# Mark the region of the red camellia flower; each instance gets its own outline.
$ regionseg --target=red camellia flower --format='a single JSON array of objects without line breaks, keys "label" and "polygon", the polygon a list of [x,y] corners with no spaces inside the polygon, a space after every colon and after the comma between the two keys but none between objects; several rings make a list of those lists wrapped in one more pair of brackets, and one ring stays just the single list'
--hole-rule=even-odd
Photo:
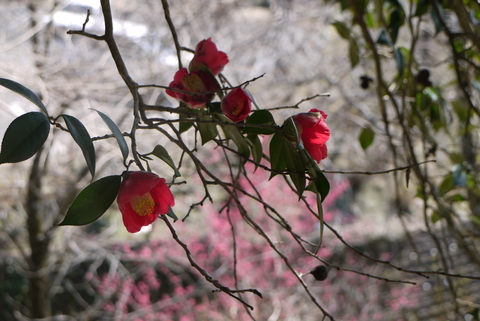
[{"label": "red camellia flower", "polygon": [[330,131],[325,121],[327,115],[321,111],[316,109],[312,109],[307,113],[300,113],[293,117],[303,144],[306,149],[315,161],[319,163],[328,156],[327,148],[325,144],[330,137]]},{"label": "red camellia flower", "polygon": [[117,199],[118,206],[122,214],[124,224],[129,233],[137,233],[144,226],[149,225],[155,221],[159,214],[165,214],[169,212],[170,207],[174,205],[174,198],[169,188],[166,184],[166,180],[153,173],[141,171],[127,172],[121,185]]},{"label": "red camellia flower", "polygon": [[218,50],[214,42],[211,41],[211,37],[207,39],[202,41],[197,44],[193,59],[191,61],[189,67],[190,72],[197,70],[201,70],[207,67],[215,77],[217,75],[222,71],[224,67],[229,61],[227,55],[223,52]]},{"label": "red camellia flower", "polygon": [[[183,68],[175,73],[174,80],[170,83],[169,87],[194,93],[210,92],[219,89],[218,85],[213,76],[208,72],[199,70],[188,73],[186,68]],[[213,99],[214,93],[192,95],[167,89],[166,93],[172,97],[176,98],[184,102],[191,108],[197,108],[205,106],[205,104]]]},{"label": "red camellia flower", "polygon": [[231,90],[227,96],[225,96],[221,104],[221,108],[224,113],[228,118],[234,122],[242,121],[247,117],[251,110],[251,104],[252,100],[248,93],[244,89],[240,88],[236,88]]}]

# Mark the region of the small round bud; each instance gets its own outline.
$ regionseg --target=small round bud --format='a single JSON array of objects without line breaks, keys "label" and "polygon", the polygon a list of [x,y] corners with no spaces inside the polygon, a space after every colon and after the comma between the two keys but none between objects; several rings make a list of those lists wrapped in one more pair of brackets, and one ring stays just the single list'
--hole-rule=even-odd
[{"label": "small round bud", "polygon": [[323,265],[318,265],[320,266],[317,266],[311,271],[310,272],[314,277],[317,281],[322,281],[326,279],[328,277],[329,267],[327,267]]},{"label": "small round bud", "polygon": [[362,88],[364,89],[368,89],[369,87],[370,82],[373,82],[373,79],[366,75],[364,75],[360,77],[361,85]]},{"label": "small round bud", "polygon": [[430,71],[427,69],[421,69],[416,76],[416,81],[426,87],[432,86],[432,83],[429,78],[430,76]]}]

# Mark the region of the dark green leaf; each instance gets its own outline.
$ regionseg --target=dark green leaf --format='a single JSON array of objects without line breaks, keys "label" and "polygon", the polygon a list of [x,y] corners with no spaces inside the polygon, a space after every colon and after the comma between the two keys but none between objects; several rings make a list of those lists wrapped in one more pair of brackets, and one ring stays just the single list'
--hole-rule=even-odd
[{"label": "dark green leaf", "polygon": [[350,35],[350,30],[343,22],[339,21],[336,21],[331,24],[335,27],[335,28],[341,37],[345,39],[349,40],[351,36]]},{"label": "dark green leaf", "polygon": [[251,148],[252,152],[253,159],[256,163],[260,163],[262,159],[263,155],[263,149],[262,144],[260,140],[257,135],[253,134],[251,134],[247,136],[247,137],[252,144]]},{"label": "dark green leaf", "polygon": [[80,193],[75,199],[68,210],[64,220],[58,225],[75,225],[75,226],[88,224],[93,222],[102,216],[108,209],[114,201],[119,191],[121,182],[121,176],[119,175],[110,176],[104,177],[92,183],[85,188]]},{"label": "dark green leaf", "polygon": [[271,113],[267,110],[257,110],[252,113],[246,120],[245,126],[242,133],[255,134],[262,134],[269,135],[275,133],[275,129],[271,128],[265,128],[251,127],[247,124],[252,124],[270,126],[277,126]]},{"label": "dark green leaf", "polygon": [[173,169],[175,173],[173,177],[180,177],[181,175],[171,157],[168,152],[163,146],[159,145],[158,144],[150,154],[154,155],[162,160]]},{"label": "dark green leaf", "polygon": [[390,14],[389,27],[389,31],[391,36],[391,40],[393,44],[395,44],[397,40],[399,29],[404,22],[404,19],[403,12],[398,9],[396,9]]},{"label": "dark green leaf", "polygon": [[402,53],[400,49],[395,47],[394,52],[396,63],[397,69],[399,77],[402,77],[404,72],[404,58]]},{"label": "dark green leaf", "polygon": [[[432,7],[430,11],[433,22],[434,22],[436,34],[437,34],[442,31],[443,27],[443,26],[439,17],[435,9]],[[437,7],[439,12],[441,13],[442,8],[434,3]]]},{"label": "dark green leaf", "polygon": [[0,85],[1,85],[21,95],[32,102],[40,108],[41,108],[44,113],[48,116],[48,112],[46,108],[38,96],[29,89],[19,83],[16,82],[8,79],[2,78],[0,78]]},{"label": "dark green leaf", "polygon": [[205,121],[207,122],[197,122],[198,127],[202,141],[202,145],[212,140],[218,136],[218,132],[215,123],[213,123],[213,120],[211,115],[202,115],[201,117],[200,115],[200,120]]},{"label": "dark green leaf", "polygon": [[430,1],[428,0],[419,0],[415,11],[414,16],[421,16],[427,12],[430,5]]},{"label": "dark green leaf", "polygon": [[[231,138],[232,140],[238,148],[238,152],[244,156],[243,163],[246,162],[250,155],[250,150],[247,142],[246,141],[245,137],[243,137],[239,130],[237,126],[223,125],[222,128],[228,138]],[[227,122],[232,123],[226,116],[217,113],[214,116],[216,119],[222,122]]]},{"label": "dark green leaf", "polygon": [[434,211],[433,213],[432,211],[431,218],[430,216],[431,221],[433,224],[440,220],[441,218],[440,214],[436,211]]},{"label": "dark green leaf", "polygon": [[368,127],[363,128],[358,138],[359,141],[362,148],[362,149],[366,150],[372,143],[374,139],[375,135],[374,131],[372,130],[370,126],[366,126]]},{"label": "dark green leaf", "polygon": [[451,174],[447,174],[439,187],[439,191],[442,196],[449,192],[450,191],[454,188],[454,182],[453,175]]},{"label": "dark green leaf", "polygon": [[351,66],[351,68],[353,68],[358,64],[360,59],[359,52],[359,47],[357,42],[354,37],[350,39],[349,51],[349,55]]},{"label": "dark green leaf", "polygon": [[317,198],[317,208],[319,219],[320,227],[319,231],[320,229],[319,241],[318,248],[320,248],[322,244],[324,229],[324,217],[323,212],[322,199],[319,193],[316,194]]},{"label": "dark green leaf", "polygon": [[451,101],[452,106],[455,113],[461,122],[464,124],[468,117],[468,107],[460,100],[453,100],[455,101]]},{"label": "dark green leaf", "polygon": [[[188,121],[184,121],[179,123],[179,132],[182,133],[186,131],[192,127],[193,123],[194,122]],[[202,113],[201,109],[191,109],[188,107],[186,107],[185,105],[178,108],[178,109],[190,112],[195,113],[199,115]],[[179,119],[184,120],[190,118],[189,116],[182,114],[180,114]]]},{"label": "dark green leaf", "polygon": [[96,163],[94,146],[90,136],[84,125],[76,118],[72,116],[68,115],[61,115],[64,119],[68,129],[71,135],[75,141],[81,149],[92,177],[95,175],[95,165]]},{"label": "dark green leaf", "polygon": [[379,44],[386,45],[392,47],[393,47],[393,45],[386,31],[384,29],[380,34],[377,40],[378,45]]},{"label": "dark green leaf", "polygon": [[171,207],[170,207],[168,212],[165,214],[170,217],[174,220],[175,223],[178,219],[178,218]]},{"label": "dark green leaf", "polygon": [[293,146],[292,142],[287,139],[283,139],[284,147],[284,151],[285,153],[284,157],[288,171],[290,172],[289,175],[291,179],[297,190],[297,194],[301,197],[305,189],[306,184],[305,171],[305,167],[297,149]]},{"label": "dark green leaf", "polygon": [[20,116],[14,120],[12,122],[7,129],[3,139],[0,154],[0,164],[5,163],[14,163],[23,161],[31,157],[41,148],[48,137],[50,126],[47,116],[45,114],[38,112],[31,112]]},{"label": "dark green leaf", "polygon": [[128,146],[125,140],[123,135],[115,123],[105,114],[99,111],[94,109],[100,116],[109,128],[116,139],[121,151],[123,158],[124,162],[128,158],[129,150]]},{"label": "dark green leaf", "polygon": [[322,201],[324,201],[328,194],[330,190],[330,185],[322,170],[319,167],[315,160],[310,155],[307,150],[301,149],[300,148],[299,153],[302,160],[305,165],[307,171],[311,177],[311,181],[306,189],[311,191],[315,193],[319,193],[321,197]]},{"label": "dark green leaf", "polygon": [[[273,171],[281,171],[285,169],[286,165],[283,140],[287,138],[280,132],[276,132],[273,136],[270,143],[269,149],[270,153],[270,157],[271,169]],[[276,173],[272,172],[270,179],[276,175]]]}]

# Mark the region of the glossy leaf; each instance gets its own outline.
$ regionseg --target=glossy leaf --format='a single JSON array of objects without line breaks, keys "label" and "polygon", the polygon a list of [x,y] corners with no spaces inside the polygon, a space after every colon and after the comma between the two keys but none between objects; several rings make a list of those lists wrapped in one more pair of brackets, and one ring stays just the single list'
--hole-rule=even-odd
[{"label": "glossy leaf", "polygon": [[275,129],[271,128],[267,128],[251,127],[247,124],[252,124],[270,126],[276,126],[275,121],[271,113],[267,110],[259,110],[253,112],[246,120],[245,126],[242,133],[255,134],[262,134],[269,135],[275,133]]},{"label": "glossy leaf", "polygon": [[14,163],[23,161],[33,156],[43,145],[49,135],[50,125],[48,118],[45,114],[38,112],[29,112],[14,119],[7,129],[3,138],[0,154],[0,164],[5,163]]},{"label": "glossy leaf", "polygon": [[363,150],[366,150],[372,143],[374,139],[375,135],[374,131],[372,130],[370,126],[366,126],[368,127],[363,128],[358,138],[360,144]]},{"label": "glossy leaf", "polygon": [[[250,155],[250,150],[247,142],[246,141],[245,137],[243,137],[239,130],[237,126],[223,125],[222,128],[228,138],[232,139],[232,140],[237,147],[239,153],[244,156],[243,162],[244,164]],[[221,114],[215,114],[216,119],[222,122],[231,122],[227,117]]]},{"label": "glossy leaf", "polygon": [[75,141],[81,149],[92,177],[95,175],[95,169],[96,163],[94,146],[90,136],[87,130],[83,124],[76,118],[72,116],[68,115],[61,115],[64,119],[68,129],[71,135]]},{"label": "glossy leaf", "polygon": [[1,85],[21,95],[42,109],[42,110],[48,117],[48,112],[45,106],[37,95],[29,89],[21,84],[17,82],[8,79],[2,78],[0,78],[0,85]]},{"label": "glossy leaf", "polygon": [[208,115],[202,115],[201,117],[200,115],[200,120],[205,121],[207,122],[197,122],[197,124],[200,134],[202,141],[202,145],[203,145],[212,140],[218,136],[218,132],[216,126],[216,125],[213,121],[212,116]]},{"label": "glossy leaf", "polygon": [[320,250],[322,243],[324,231],[324,217],[323,212],[322,199],[320,195],[320,194],[317,193],[317,210],[319,218],[320,227],[319,228],[320,233],[319,238],[319,242],[318,247]]},{"label": "glossy leaf", "polygon": [[124,162],[128,158],[129,150],[128,146],[125,139],[123,135],[115,123],[105,114],[99,111],[94,109],[100,116],[105,123],[109,128],[116,139],[122,154]]},{"label": "glossy leaf", "polygon": [[178,218],[171,207],[170,207],[168,212],[165,214],[170,217],[174,220],[175,223],[178,219]]},{"label": "glossy leaf", "polygon": [[285,154],[284,157],[286,164],[287,170],[290,172],[289,175],[292,181],[296,188],[298,196],[301,197],[305,189],[306,185],[305,171],[305,167],[301,158],[298,152],[290,141],[286,139],[283,139],[284,149]]},{"label": "glossy leaf", "polygon": [[[270,154],[270,161],[271,165],[270,166],[272,171],[281,171],[285,169],[286,165],[283,140],[287,138],[280,132],[276,132],[273,136],[270,142],[269,150]],[[272,172],[270,179],[276,175],[276,173]]]},{"label": "glossy leaf", "polygon": [[150,154],[155,156],[161,159],[162,160],[173,169],[175,173],[173,177],[180,177],[181,175],[167,150],[161,145],[157,145],[154,149]]},{"label": "glossy leaf", "polygon": [[323,202],[325,200],[330,190],[330,186],[329,182],[323,172],[319,167],[315,160],[311,156],[306,150],[302,149],[299,152],[301,158],[304,164],[305,164],[306,170],[311,177],[311,180],[306,189],[320,195]]},{"label": "glossy leaf", "polygon": [[[193,123],[194,122],[188,121],[184,121],[179,123],[179,132],[182,133],[186,131],[192,127]],[[183,102],[181,102],[181,107],[180,107],[177,109],[184,110],[190,112],[194,112],[197,110],[190,109],[188,106],[187,108]],[[183,120],[190,118],[189,116],[182,114],[180,114],[179,117],[182,121]]]},{"label": "glossy leaf", "polygon": [[115,200],[119,191],[121,183],[121,176],[119,175],[110,176],[104,177],[92,183],[85,188],[80,193],[75,199],[68,210],[64,220],[58,225],[75,225],[75,226],[88,224],[94,222],[104,214]]},{"label": "glossy leaf", "polygon": [[262,144],[260,140],[257,135],[253,134],[251,134],[247,136],[248,140],[252,143],[251,147],[253,160],[257,163],[259,163],[262,161],[263,153],[263,149]]}]

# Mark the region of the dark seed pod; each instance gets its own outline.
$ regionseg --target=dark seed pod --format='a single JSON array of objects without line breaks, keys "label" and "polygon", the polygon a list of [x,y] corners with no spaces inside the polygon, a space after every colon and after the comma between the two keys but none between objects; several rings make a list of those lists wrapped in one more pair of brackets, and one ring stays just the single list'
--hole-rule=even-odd
[{"label": "dark seed pod", "polygon": [[368,89],[369,87],[369,83],[374,81],[373,80],[373,79],[366,75],[364,75],[360,77],[361,85],[362,88],[364,89]]},{"label": "dark seed pod", "polygon": [[421,69],[416,76],[416,81],[426,87],[432,86],[432,83],[429,78],[430,76],[430,71],[427,69]]},{"label": "dark seed pod", "polygon": [[311,271],[310,272],[314,277],[317,281],[321,281],[325,280],[328,276],[329,268],[323,265],[318,265],[320,266],[317,266]]}]

